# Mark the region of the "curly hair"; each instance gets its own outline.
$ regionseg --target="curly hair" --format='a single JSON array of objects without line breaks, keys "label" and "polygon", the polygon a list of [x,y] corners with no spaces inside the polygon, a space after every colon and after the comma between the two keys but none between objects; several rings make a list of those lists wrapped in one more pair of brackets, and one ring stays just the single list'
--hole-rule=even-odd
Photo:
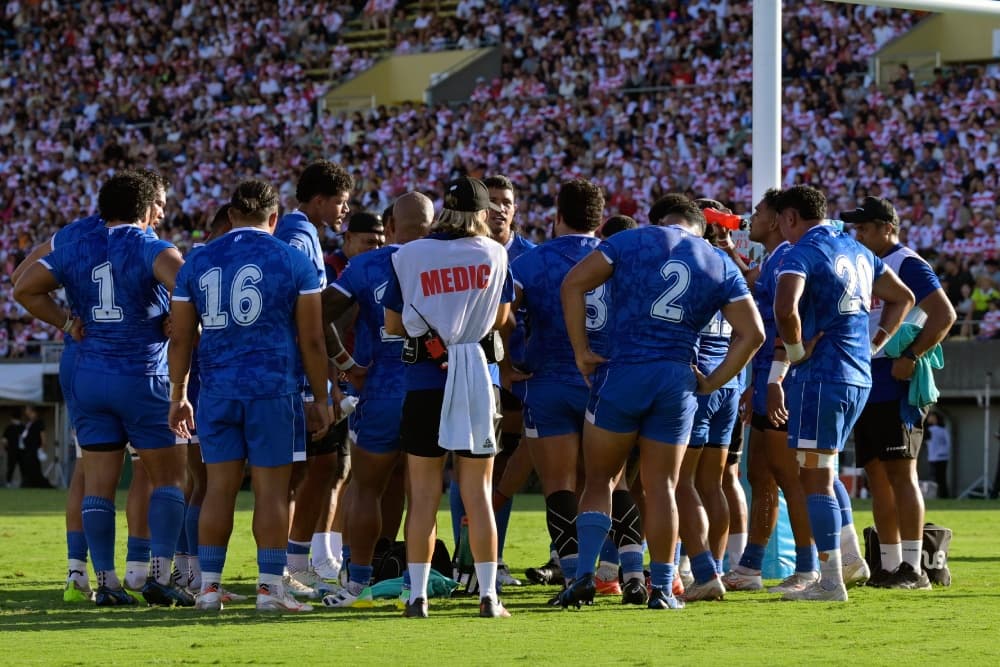
[{"label": "curly hair", "polygon": [[335,196],[345,192],[351,193],[354,187],[353,177],[341,166],[328,160],[320,160],[307,166],[298,180],[296,191],[296,198],[300,204],[305,204],[317,196]]}]

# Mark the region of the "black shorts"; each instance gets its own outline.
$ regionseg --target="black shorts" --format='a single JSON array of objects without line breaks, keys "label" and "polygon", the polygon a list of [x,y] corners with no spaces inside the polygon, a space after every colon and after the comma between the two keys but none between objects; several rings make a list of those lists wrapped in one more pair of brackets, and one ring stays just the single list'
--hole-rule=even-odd
[{"label": "black shorts", "polygon": [[311,434],[307,434],[307,458],[329,454],[338,454],[342,459],[349,456],[348,433],[348,421],[350,420],[345,418],[338,423],[330,427],[326,435],[318,441],[312,441]]},{"label": "black shorts", "polygon": [[[444,389],[429,389],[408,391],[404,400],[400,428],[400,446],[402,451],[415,456],[435,458],[447,455],[450,451],[438,446],[440,418],[444,395]],[[491,458],[493,454],[478,455],[465,452],[452,452],[457,455],[469,458]],[[495,390],[495,400],[499,410],[499,394]]]},{"label": "black shorts", "polygon": [[766,415],[754,412],[751,417],[751,428],[761,431],[778,431],[787,433],[788,429],[787,422],[779,426],[775,426]]},{"label": "black shorts", "polygon": [[730,466],[739,463],[744,444],[745,432],[745,425],[739,418],[734,427],[732,434],[726,461],[726,466]]},{"label": "black shorts", "polygon": [[904,460],[917,459],[923,438],[923,423],[927,410],[922,410],[920,420],[911,430],[907,430],[903,424],[900,415],[900,403],[896,400],[866,404],[857,421],[854,430],[856,466],[863,467],[873,461]]},{"label": "black shorts", "polygon": [[500,388],[500,398],[501,410],[504,412],[515,411],[520,411],[522,408],[522,401],[514,394],[501,387]]}]

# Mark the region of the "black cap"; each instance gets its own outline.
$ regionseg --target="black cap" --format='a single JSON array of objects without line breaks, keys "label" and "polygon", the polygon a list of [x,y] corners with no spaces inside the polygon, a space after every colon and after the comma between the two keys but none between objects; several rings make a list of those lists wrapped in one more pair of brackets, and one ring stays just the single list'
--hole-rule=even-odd
[{"label": "black cap", "polygon": [[469,177],[462,177],[451,182],[447,185],[444,198],[444,208],[455,211],[474,212],[482,210],[500,210],[499,206],[490,202],[488,189],[481,180]]},{"label": "black cap", "polygon": [[863,201],[862,205],[852,211],[840,211],[840,218],[846,223],[856,224],[870,222],[884,222],[895,226],[899,226],[899,219],[894,207],[887,199],[868,196]]},{"label": "black cap", "polygon": [[384,234],[384,227],[381,219],[378,215],[361,211],[353,214],[349,219],[347,231],[355,233],[369,233]]}]

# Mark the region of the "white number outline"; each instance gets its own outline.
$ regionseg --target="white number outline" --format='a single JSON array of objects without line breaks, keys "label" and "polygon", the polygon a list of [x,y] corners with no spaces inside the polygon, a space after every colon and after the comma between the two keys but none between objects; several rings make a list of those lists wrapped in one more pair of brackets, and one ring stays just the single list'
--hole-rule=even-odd
[{"label": "white number outline", "polygon": [[204,329],[222,329],[228,325],[228,315],[221,311],[221,277],[222,271],[220,267],[214,267],[199,277],[199,286],[205,295],[205,302],[206,312],[201,314],[202,325]]},{"label": "white number outline", "polygon": [[[387,333],[384,324],[380,328],[380,340],[384,343],[391,343],[403,341],[404,337]],[[384,295],[388,285],[388,281],[385,281],[376,288],[373,293],[374,300],[378,306],[381,306]]]},{"label": "white number outline", "polygon": [[[259,317],[263,308],[263,296],[255,285],[263,279],[263,273],[259,266],[252,263],[241,267],[234,276],[230,291],[230,313],[234,321],[241,326],[251,326]],[[214,267],[202,275],[199,280],[199,286],[205,294],[206,312],[201,315],[203,329],[222,329],[229,325],[229,316],[221,308],[221,289],[222,271],[220,267]]]},{"label": "white number outline", "polygon": [[838,302],[838,310],[841,315],[850,315],[860,313],[871,301],[871,295],[874,276],[874,271],[868,259],[862,254],[858,254],[853,265],[847,256],[839,255],[835,258],[835,271],[838,276],[846,281],[845,289]]},{"label": "white number outline", "polygon": [[123,310],[115,305],[114,294],[114,281],[111,262],[107,261],[93,268],[92,273],[92,281],[98,284],[99,294],[99,304],[91,309],[92,318],[96,322],[120,322],[124,320]]},{"label": "white number outline", "polygon": [[608,308],[605,298],[607,285],[605,283],[585,293],[586,323],[586,329],[591,332],[601,331],[607,323],[608,315]]},{"label": "white number outline", "polygon": [[665,263],[660,270],[660,274],[667,283],[674,281],[653,303],[650,310],[650,317],[674,323],[682,322],[684,316],[684,308],[675,302],[687,291],[690,284],[690,268],[682,262],[676,260],[672,260]]}]

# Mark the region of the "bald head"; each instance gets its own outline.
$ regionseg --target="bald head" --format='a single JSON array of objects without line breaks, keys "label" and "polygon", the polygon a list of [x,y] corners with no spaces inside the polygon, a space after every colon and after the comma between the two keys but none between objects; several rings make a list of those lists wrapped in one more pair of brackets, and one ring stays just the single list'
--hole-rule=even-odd
[{"label": "bald head", "polygon": [[428,233],[434,217],[434,206],[430,198],[420,192],[412,191],[399,196],[392,207],[392,223],[395,242],[401,244],[425,237]]}]

